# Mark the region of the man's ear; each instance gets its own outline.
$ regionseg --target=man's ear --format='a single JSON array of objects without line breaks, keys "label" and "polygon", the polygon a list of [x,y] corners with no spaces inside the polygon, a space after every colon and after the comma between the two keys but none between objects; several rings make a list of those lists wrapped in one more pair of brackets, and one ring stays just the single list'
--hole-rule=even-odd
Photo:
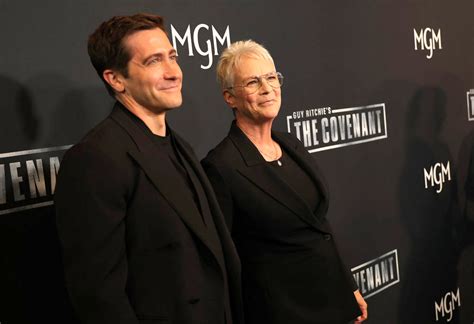
[{"label": "man's ear", "polygon": [[123,80],[124,79],[123,75],[118,72],[115,71],[110,69],[105,69],[102,74],[104,79],[117,93],[121,93],[125,90],[125,86]]},{"label": "man's ear", "polygon": [[230,108],[236,108],[236,97],[228,90],[224,90],[223,93],[224,100]]}]

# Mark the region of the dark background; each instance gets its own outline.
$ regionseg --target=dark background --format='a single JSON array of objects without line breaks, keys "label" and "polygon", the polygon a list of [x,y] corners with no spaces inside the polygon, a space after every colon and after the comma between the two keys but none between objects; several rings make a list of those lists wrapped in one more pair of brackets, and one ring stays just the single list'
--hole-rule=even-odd
[{"label": "dark background", "polygon": [[[466,92],[474,87],[474,3],[470,0],[448,1],[439,0],[399,1],[394,0],[324,1],[237,0],[73,1],[0,1],[0,153],[74,144],[111,110],[112,102],[89,62],[86,49],[87,36],[103,21],[115,15],[149,12],[163,15],[182,36],[189,24],[192,32],[197,25],[206,24],[210,30],[202,29],[199,35],[200,46],[205,49],[207,39],[212,41],[212,25],[222,35],[229,25],[231,42],[250,38],[264,44],[273,56],[278,70],[285,75],[282,109],[273,128],[286,131],[286,117],[294,111],[320,107],[344,108],[386,103],[388,139],[313,153],[329,182],[332,200],[328,215],[338,236],[342,256],[351,268],[397,248],[400,268],[400,282],[368,299],[370,314],[369,323],[435,323],[434,305],[447,293],[460,289],[461,305],[454,310],[451,323],[474,323],[474,274],[473,215],[466,212],[464,185],[469,181],[469,164],[474,135],[467,114]],[[72,315],[64,286],[59,248],[52,207],[45,207],[0,215],[0,320],[2,324],[21,323],[72,323]],[[183,107],[168,114],[168,120],[193,146],[200,159],[227,133],[232,115],[222,99],[215,80],[215,62],[207,71],[200,68],[209,61],[194,50],[194,56],[188,56],[187,47],[177,44],[180,63],[184,73]],[[452,180],[444,183],[442,192],[437,194],[434,188],[424,189],[423,169],[450,160]],[[432,59],[425,58],[429,51],[414,50],[413,28],[441,30],[442,49],[434,49]],[[7,170],[9,160],[0,158]]]}]

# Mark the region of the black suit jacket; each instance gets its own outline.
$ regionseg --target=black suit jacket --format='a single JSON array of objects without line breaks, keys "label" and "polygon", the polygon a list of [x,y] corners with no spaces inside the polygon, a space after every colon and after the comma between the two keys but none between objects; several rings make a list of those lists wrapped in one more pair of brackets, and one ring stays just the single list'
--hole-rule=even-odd
[{"label": "black suit jacket", "polygon": [[179,136],[173,133],[180,154],[187,161],[200,183],[212,216],[205,223],[186,182],[169,160],[123,106],[117,103],[111,114],[82,140],[65,154],[59,173],[55,200],[58,231],[62,245],[67,287],[76,312],[82,323],[118,324],[123,323],[171,323],[175,324],[208,323],[232,323],[231,312],[234,318],[233,323],[241,323],[240,263],[211,186],[192,150]]},{"label": "black suit jacket", "polygon": [[353,293],[357,288],[350,273],[341,260],[332,233],[330,226],[325,217],[329,204],[329,194],[322,176],[313,159],[300,142],[290,134],[273,132],[272,136],[295,162],[305,171],[319,189],[321,200],[317,210],[313,212],[294,190],[280,178],[278,174],[262,157],[256,148],[237,126],[233,123],[228,135],[202,162],[216,193],[226,220],[232,231],[233,238],[241,258],[245,316],[247,323],[290,323],[294,324],[311,323],[343,323],[356,318],[360,312]]}]

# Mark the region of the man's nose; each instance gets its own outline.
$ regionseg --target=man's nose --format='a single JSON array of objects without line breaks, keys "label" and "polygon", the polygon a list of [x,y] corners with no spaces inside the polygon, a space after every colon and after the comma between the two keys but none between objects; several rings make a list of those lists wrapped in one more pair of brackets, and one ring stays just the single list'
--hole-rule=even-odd
[{"label": "man's nose", "polygon": [[167,79],[176,79],[181,77],[182,73],[180,68],[177,62],[173,60],[166,60],[164,68],[164,78]]}]

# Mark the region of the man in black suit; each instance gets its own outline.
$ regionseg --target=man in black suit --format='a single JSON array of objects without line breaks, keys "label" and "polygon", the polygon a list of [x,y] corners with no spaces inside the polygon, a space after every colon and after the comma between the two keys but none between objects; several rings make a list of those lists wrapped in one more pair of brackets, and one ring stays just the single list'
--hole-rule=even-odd
[{"label": "man in black suit", "polygon": [[161,17],[147,14],[115,17],[103,23],[89,38],[88,49],[92,63],[109,91],[117,101],[110,115],[65,154],[59,175],[55,199],[58,229],[62,245],[67,288],[80,323],[120,324],[145,323],[202,324],[242,323],[240,284],[240,263],[212,189],[190,146],[165,123],[165,113],[181,105],[182,73],[178,64],[176,54],[166,35]]}]

